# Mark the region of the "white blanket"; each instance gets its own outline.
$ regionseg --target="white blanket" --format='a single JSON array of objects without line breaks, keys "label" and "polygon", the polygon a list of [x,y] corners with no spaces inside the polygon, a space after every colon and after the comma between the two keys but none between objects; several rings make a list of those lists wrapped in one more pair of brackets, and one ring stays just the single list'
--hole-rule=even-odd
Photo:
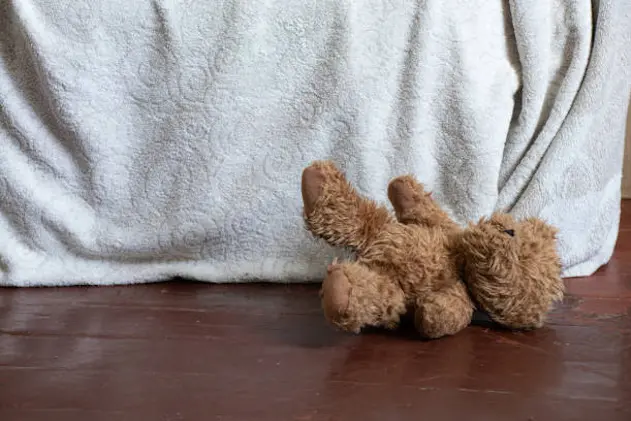
[{"label": "white blanket", "polygon": [[0,284],[14,286],[133,283],[162,280],[177,276],[212,282],[261,280],[287,282],[320,279],[327,262],[338,252],[310,238],[301,221],[300,172],[312,159],[334,158],[363,193],[383,201],[389,178],[410,171],[433,190],[436,198],[462,223],[500,209],[522,216],[538,215],[561,227],[560,245],[566,276],[587,275],[609,260],[617,237],[625,114],[629,97],[630,1],[451,0],[1,0],[0,9]]}]

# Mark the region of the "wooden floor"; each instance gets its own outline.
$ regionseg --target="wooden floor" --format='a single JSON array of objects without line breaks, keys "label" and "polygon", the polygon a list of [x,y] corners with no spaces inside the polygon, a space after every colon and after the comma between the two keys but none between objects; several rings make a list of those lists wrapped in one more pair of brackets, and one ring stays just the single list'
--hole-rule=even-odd
[{"label": "wooden floor", "polygon": [[625,203],[618,247],[612,262],[591,278],[568,280],[569,293],[563,305],[553,314],[550,326],[532,333],[507,333],[474,326],[454,337],[430,342],[420,342],[409,328],[393,334],[373,332],[355,336],[337,332],[324,322],[319,306],[317,286],[226,286],[180,283],[127,287],[43,289],[0,289],[0,421],[61,420],[65,421],[244,420],[304,421],[337,420],[387,421],[404,420],[538,420],[631,421],[631,203]]}]

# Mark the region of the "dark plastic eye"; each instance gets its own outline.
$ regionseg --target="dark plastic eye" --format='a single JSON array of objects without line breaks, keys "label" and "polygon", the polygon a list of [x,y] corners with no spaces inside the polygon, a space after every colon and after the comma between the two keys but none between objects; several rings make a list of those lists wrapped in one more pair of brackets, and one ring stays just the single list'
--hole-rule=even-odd
[{"label": "dark plastic eye", "polygon": [[512,237],[514,237],[515,231],[512,229],[507,229],[503,231],[505,232],[503,233],[505,233],[511,236]]}]

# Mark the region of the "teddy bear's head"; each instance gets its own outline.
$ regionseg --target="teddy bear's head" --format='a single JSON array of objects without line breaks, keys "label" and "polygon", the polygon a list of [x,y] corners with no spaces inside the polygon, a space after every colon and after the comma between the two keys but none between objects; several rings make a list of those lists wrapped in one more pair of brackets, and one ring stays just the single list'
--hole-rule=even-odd
[{"label": "teddy bear's head", "polygon": [[541,327],[554,302],[561,300],[564,292],[564,284],[561,277],[561,265],[556,245],[557,229],[536,218],[517,220],[510,215],[497,213],[488,218],[483,218],[476,224],[470,224],[462,233],[457,247],[464,278],[472,297],[481,310],[486,311],[494,321],[509,328],[528,329]]}]

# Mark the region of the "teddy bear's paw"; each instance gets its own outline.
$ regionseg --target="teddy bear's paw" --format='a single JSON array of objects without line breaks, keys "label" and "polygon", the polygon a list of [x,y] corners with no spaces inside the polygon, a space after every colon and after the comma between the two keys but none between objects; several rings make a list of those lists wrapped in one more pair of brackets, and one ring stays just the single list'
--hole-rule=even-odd
[{"label": "teddy bear's paw", "polygon": [[425,192],[424,186],[420,183],[411,175],[398,176],[390,182],[388,186],[388,198],[397,212],[403,212],[409,209],[414,208],[422,197],[429,194]]},{"label": "teddy bear's paw", "polygon": [[344,175],[331,161],[315,161],[303,170],[301,187],[305,217],[311,215],[315,209],[319,199],[325,194],[337,193],[348,190],[350,188]]},{"label": "teddy bear's paw", "polygon": [[315,206],[323,191],[324,182],[326,181],[326,174],[315,164],[303,169],[301,186],[304,210],[305,216],[309,216],[314,210]]},{"label": "teddy bear's paw", "polygon": [[302,171],[302,193],[304,209],[304,218],[308,230],[315,236],[323,239],[333,246],[344,246],[357,250],[363,248],[386,225],[394,220],[388,209],[367,198],[360,196],[338,168],[332,163],[328,161],[316,161]]},{"label": "teddy bear's paw", "polygon": [[435,339],[446,336],[453,335],[459,332],[470,324],[473,313],[473,306],[466,294],[464,287],[458,284],[452,288],[442,291],[434,293],[425,298],[417,302],[417,308],[415,312],[415,325],[422,336],[431,339]]},{"label": "teddy bear's paw", "polygon": [[334,266],[323,282],[321,292],[322,305],[326,320],[341,330],[348,332],[359,333],[363,327],[380,327],[393,328],[397,326],[400,320],[400,316],[407,311],[405,300],[405,295],[398,283],[364,265],[357,262],[344,262]]},{"label": "teddy bear's paw", "polygon": [[326,319],[335,324],[339,324],[340,320],[346,316],[350,301],[351,284],[345,274],[342,265],[335,264],[328,267],[331,269],[323,282],[321,291],[322,305]]},{"label": "teddy bear's paw", "polygon": [[398,221],[405,224],[418,225],[429,227],[441,227],[447,229],[453,229],[457,228],[456,224],[452,221],[448,214],[444,212],[436,201],[432,198],[431,193],[426,190],[423,184],[419,182],[412,176],[408,175],[404,175],[394,179],[389,183],[388,190],[388,197],[394,208]]}]

